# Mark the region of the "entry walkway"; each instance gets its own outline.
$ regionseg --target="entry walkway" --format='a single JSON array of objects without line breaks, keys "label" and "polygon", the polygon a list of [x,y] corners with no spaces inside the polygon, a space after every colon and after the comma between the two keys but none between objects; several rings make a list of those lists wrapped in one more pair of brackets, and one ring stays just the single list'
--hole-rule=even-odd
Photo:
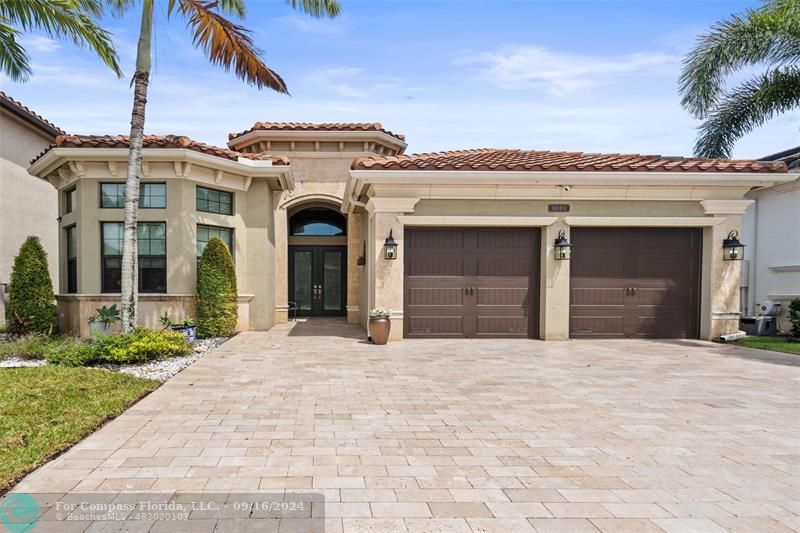
[{"label": "entry walkway", "polygon": [[[16,491],[57,493],[42,503],[52,503],[64,493],[153,491],[166,500],[204,491],[219,498],[232,493],[315,494],[324,499],[324,523],[328,532],[374,531],[705,532],[800,532],[800,386],[800,357],[700,342],[467,340],[413,340],[378,346],[366,344],[364,330],[335,319],[284,324],[268,332],[244,332],[188,369],[71,450],[21,481]],[[233,512],[194,515],[189,522],[127,521],[125,531],[169,530],[226,531],[314,530],[313,516]],[[122,523],[100,522],[48,523],[59,531],[112,531]]]}]

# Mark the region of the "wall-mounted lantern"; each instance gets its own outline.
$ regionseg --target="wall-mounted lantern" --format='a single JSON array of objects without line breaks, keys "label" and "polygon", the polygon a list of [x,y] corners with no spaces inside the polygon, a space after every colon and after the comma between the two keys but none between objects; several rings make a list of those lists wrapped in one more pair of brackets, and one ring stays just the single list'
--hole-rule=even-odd
[{"label": "wall-mounted lantern", "polygon": [[390,234],[386,239],[384,245],[384,259],[389,260],[393,260],[397,259],[397,250],[398,246],[396,242],[393,237],[392,230],[390,230]]},{"label": "wall-mounted lantern", "polygon": [[738,239],[739,236],[738,231],[734,230],[729,233],[727,238],[723,240],[723,259],[727,261],[737,261],[743,259],[743,250],[744,246]]},{"label": "wall-mounted lantern", "polygon": [[568,241],[564,230],[560,230],[558,236],[555,240],[554,245],[554,254],[556,260],[570,260],[571,250],[572,244]]}]

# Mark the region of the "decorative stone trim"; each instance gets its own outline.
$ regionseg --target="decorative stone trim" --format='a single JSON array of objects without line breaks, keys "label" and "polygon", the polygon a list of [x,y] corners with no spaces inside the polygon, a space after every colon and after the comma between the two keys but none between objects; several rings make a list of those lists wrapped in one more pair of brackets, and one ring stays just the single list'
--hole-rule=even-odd
[{"label": "decorative stone trim", "polygon": [[565,223],[571,226],[629,226],[652,227],[709,227],[717,225],[725,220],[721,218],[701,217],[587,217],[569,216],[564,218]]},{"label": "decorative stone trim", "polygon": [[372,198],[367,202],[366,207],[367,211],[371,214],[378,213],[391,213],[395,212],[406,213],[413,212],[416,205],[420,199],[418,198]]},{"label": "decorative stone trim", "polygon": [[699,203],[703,206],[706,214],[718,215],[740,215],[744,214],[747,207],[755,202],[755,200],[746,199],[744,200],[703,200]]},{"label": "decorative stone trim", "polygon": [[404,215],[398,217],[398,221],[407,226],[481,226],[504,227],[536,227],[549,226],[557,221],[558,217],[527,217],[521,216],[517,217],[511,216],[507,217],[491,216],[412,216]]}]

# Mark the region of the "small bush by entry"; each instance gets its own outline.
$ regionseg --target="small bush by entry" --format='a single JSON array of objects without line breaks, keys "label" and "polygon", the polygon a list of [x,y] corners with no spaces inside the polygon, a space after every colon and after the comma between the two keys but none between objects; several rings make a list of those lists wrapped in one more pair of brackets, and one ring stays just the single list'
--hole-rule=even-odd
[{"label": "small bush by entry", "polygon": [[26,334],[30,333],[51,334],[57,330],[57,317],[52,282],[49,274],[47,256],[38,237],[32,236],[26,239],[14,260],[10,280],[7,314],[8,331],[13,334]]},{"label": "small bush by entry", "polygon": [[232,257],[226,245],[221,239],[214,237],[208,242],[198,265],[197,284],[197,307],[196,312],[199,337],[229,336],[236,326],[238,316],[237,303],[237,285],[235,267]]}]

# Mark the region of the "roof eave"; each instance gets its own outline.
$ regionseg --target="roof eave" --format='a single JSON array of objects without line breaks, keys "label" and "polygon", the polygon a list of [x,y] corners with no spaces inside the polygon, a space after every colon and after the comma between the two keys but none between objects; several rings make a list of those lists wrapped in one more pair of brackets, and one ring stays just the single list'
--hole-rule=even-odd
[{"label": "roof eave", "polygon": [[[199,152],[185,148],[144,148],[142,152],[144,161],[160,161],[165,162],[186,161],[237,174],[257,178],[276,178],[284,190],[293,190],[294,186],[290,165],[275,165],[268,161],[255,160],[240,158],[235,161]],[[103,162],[108,161],[127,161],[129,154],[129,148],[98,148],[56,147],[49,150],[33,163],[28,169],[29,174],[45,179],[65,162],[72,161]]]}]

